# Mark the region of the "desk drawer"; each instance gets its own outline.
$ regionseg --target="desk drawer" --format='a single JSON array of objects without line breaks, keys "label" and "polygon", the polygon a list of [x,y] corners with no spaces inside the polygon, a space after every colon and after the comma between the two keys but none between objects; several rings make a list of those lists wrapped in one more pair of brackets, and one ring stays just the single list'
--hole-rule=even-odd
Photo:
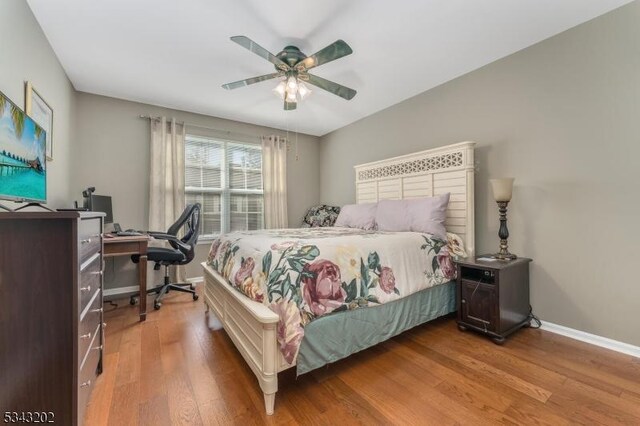
[{"label": "desk drawer", "polygon": [[[93,302],[88,309],[84,316],[80,320],[78,328],[78,354],[80,363],[84,358],[90,344],[94,338],[96,330],[102,321],[102,293],[98,288],[93,295]],[[99,335],[98,345],[101,339]]]},{"label": "desk drawer", "polygon": [[101,243],[102,225],[101,227],[102,222],[100,218],[93,218],[80,220],[78,227],[78,235],[79,253],[80,261],[82,262],[93,255],[95,253],[101,251],[102,241]]},{"label": "desk drawer", "polygon": [[96,253],[94,256],[88,259],[82,264],[78,283],[79,287],[79,314],[83,311],[91,299],[97,289],[101,289],[102,285],[102,263],[100,254]]}]

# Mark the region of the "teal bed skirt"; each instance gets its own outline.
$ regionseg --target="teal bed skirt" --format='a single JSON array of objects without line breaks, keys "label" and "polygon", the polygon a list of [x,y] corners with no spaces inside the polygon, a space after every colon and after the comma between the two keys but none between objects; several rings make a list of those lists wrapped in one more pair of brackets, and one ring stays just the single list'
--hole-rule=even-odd
[{"label": "teal bed skirt", "polygon": [[375,345],[416,326],[455,311],[455,281],[422,290],[410,296],[388,303],[372,307],[341,312],[319,318],[305,327],[305,335],[301,344],[297,360],[297,375],[303,374]]}]

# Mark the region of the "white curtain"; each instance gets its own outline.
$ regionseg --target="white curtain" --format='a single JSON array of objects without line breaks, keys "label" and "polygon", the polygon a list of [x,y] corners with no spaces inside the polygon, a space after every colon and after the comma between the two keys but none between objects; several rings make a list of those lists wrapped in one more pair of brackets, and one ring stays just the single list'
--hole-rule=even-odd
[{"label": "white curtain", "polygon": [[[174,118],[169,121],[164,117],[160,119],[151,121],[150,162],[149,224],[149,230],[154,231],[166,232],[181,214],[185,207],[184,180],[185,175],[184,162],[185,125],[177,123]],[[180,282],[184,281],[184,267],[170,268],[172,280]]]},{"label": "white curtain", "polygon": [[286,139],[273,135],[271,136],[262,138],[263,158],[263,174],[264,206],[265,226],[267,229],[280,228],[285,228],[288,226],[287,207],[287,182],[286,170],[287,152]]}]

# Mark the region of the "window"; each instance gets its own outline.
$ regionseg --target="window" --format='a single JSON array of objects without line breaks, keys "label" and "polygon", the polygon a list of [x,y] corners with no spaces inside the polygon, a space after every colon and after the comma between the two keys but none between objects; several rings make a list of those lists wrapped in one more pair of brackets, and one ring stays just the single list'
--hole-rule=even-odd
[{"label": "window", "polygon": [[218,234],[233,231],[263,229],[263,213],[262,148],[258,145],[187,135],[185,142],[185,193],[186,203],[199,202],[202,206],[202,218],[200,226],[200,239],[209,239]]}]

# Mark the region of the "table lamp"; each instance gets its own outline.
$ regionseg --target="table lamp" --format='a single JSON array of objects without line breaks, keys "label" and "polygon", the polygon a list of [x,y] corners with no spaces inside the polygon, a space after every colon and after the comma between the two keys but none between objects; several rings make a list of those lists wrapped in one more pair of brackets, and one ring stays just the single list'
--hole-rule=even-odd
[{"label": "table lamp", "polygon": [[497,202],[499,209],[499,215],[500,225],[498,233],[500,240],[500,251],[492,256],[495,258],[502,260],[512,260],[517,258],[517,256],[508,252],[508,242],[509,232],[507,226],[507,206],[512,197],[512,194],[514,178],[500,178],[498,179],[490,179],[491,184],[495,201]]}]

